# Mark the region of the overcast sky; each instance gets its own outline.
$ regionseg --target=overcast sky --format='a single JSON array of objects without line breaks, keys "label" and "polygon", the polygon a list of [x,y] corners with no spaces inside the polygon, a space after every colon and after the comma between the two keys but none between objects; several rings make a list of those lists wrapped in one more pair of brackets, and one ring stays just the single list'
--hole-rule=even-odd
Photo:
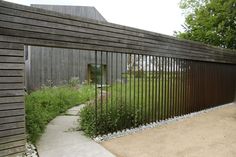
[{"label": "overcast sky", "polygon": [[138,28],[168,35],[173,35],[174,30],[182,30],[181,24],[185,23],[184,22],[184,18],[181,11],[178,6],[179,0],[5,0],[12,2],[26,5],[35,4],[46,4],[67,5],[90,6],[94,6],[105,18],[109,22]]}]

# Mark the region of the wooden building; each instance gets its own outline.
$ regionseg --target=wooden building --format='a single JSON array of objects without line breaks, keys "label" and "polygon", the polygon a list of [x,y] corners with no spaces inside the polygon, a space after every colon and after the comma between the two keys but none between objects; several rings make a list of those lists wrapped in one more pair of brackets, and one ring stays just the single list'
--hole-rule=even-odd
[{"label": "wooden building", "polygon": [[[27,90],[34,90],[39,88],[44,85],[48,86],[53,85],[60,85],[66,83],[74,77],[79,78],[80,82],[83,82],[87,80],[94,81],[94,74],[93,65],[96,61],[95,60],[95,51],[80,50],[72,49],[67,49],[47,47],[25,46],[25,62],[26,76],[25,81]],[[105,18],[93,7],[83,6],[72,6],[50,5],[43,5],[33,4],[32,7],[40,8],[52,11],[56,11],[61,13],[73,15],[95,20],[106,22]],[[121,73],[120,58],[122,57],[115,54],[111,57],[110,52],[106,62],[105,53],[102,54],[103,58],[101,63],[101,52],[97,52],[97,63],[102,65],[103,73],[102,71],[102,76],[98,76],[97,80],[100,81],[99,77],[103,77],[103,81],[105,84],[106,77],[108,74],[108,81],[111,82],[111,77],[115,82],[115,79],[121,79]],[[118,74],[117,78],[110,75],[115,75],[116,70]],[[123,72],[125,71],[125,67],[123,67]],[[96,69],[99,70],[100,66]]]},{"label": "wooden building", "polygon": [[[178,39],[170,36],[111,23],[98,21],[59,13],[42,9],[11,3],[0,0],[0,96],[0,156],[16,156],[23,153],[25,149],[26,137],[25,123],[24,82],[25,78],[24,71],[24,46],[29,45],[49,47],[81,49],[100,52],[112,52],[107,65],[108,68],[114,65],[117,67],[119,61],[118,57],[114,57],[121,54],[127,57],[127,54],[144,55],[150,55],[158,57],[164,57],[176,60],[181,60],[185,63],[187,62],[194,67],[188,70],[190,74],[185,77],[194,79],[191,81],[187,81],[184,90],[189,95],[183,94],[186,98],[189,97],[194,98],[194,102],[186,103],[188,111],[194,112],[218,105],[233,102],[235,97],[236,71],[236,52],[234,51],[208,45],[196,42]],[[117,71],[111,68],[107,71],[110,73],[109,77]],[[103,64],[107,63],[102,60]]]}]

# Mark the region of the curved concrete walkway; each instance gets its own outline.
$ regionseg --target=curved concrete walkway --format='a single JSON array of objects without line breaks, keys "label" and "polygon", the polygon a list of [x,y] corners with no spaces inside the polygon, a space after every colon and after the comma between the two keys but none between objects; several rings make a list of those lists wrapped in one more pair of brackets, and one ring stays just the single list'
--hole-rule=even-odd
[{"label": "curved concrete walkway", "polygon": [[144,131],[127,136],[122,137],[103,142],[102,145],[109,150],[119,157],[236,157],[236,103],[231,105],[205,113],[197,115],[193,117],[189,118],[151,129],[144,130]]},{"label": "curved concrete walkway", "polygon": [[77,120],[79,119],[78,113],[82,106],[82,105],[79,106],[71,108],[73,109],[68,110],[66,114],[57,117],[48,124],[44,134],[42,136],[37,144],[37,146],[38,152],[40,157],[114,157],[114,155],[112,154],[100,145],[94,141],[88,138],[83,135],[83,132],[79,131],[75,131],[78,126]]}]

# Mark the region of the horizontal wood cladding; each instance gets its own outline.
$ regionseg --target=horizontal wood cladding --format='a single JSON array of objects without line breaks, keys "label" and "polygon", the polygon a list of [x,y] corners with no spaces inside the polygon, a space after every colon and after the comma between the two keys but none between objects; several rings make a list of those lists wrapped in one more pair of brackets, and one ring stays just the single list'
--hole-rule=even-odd
[{"label": "horizontal wood cladding", "polygon": [[[1,41],[0,44],[0,50],[1,48],[0,52],[1,56],[8,55],[6,56],[14,54],[15,55],[20,55],[20,54],[19,52],[23,50],[24,50],[24,44],[11,43],[10,41]],[[21,53],[22,55],[22,52]]]},{"label": "horizontal wood cladding", "polygon": [[23,153],[25,149],[25,147],[26,146],[22,145],[20,146],[19,146],[12,148],[4,150],[1,150],[0,152],[0,156],[3,157],[16,157],[17,155],[21,156]]},{"label": "horizontal wood cladding", "polygon": [[24,96],[24,50],[24,44],[19,44],[9,41],[1,41],[0,44],[0,156],[15,156],[24,152],[26,139],[25,136],[25,119]]},{"label": "horizontal wood cladding", "polygon": [[24,134],[18,134],[16,135],[8,136],[4,137],[0,137],[0,146],[1,144],[0,151],[0,155],[1,157],[4,156],[16,156],[16,154],[24,152],[25,148],[25,145],[24,147],[26,140],[25,142],[25,138],[26,138]]},{"label": "horizontal wood cladding", "polygon": [[[117,30],[118,32],[123,34],[132,36],[136,36],[148,38],[147,34],[148,36],[149,34],[152,38],[156,39],[156,37],[161,37],[166,38],[170,40],[172,40],[176,42],[179,42],[176,38],[165,35],[155,33],[138,29],[133,28],[119,25],[110,23],[92,20],[72,16],[68,15],[64,15],[56,12],[53,12],[41,9],[32,8],[25,6],[8,3],[6,3],[2,5],[1,6],[5,7],[1,9],[6,13],[7,11],[3,10],[4,9],[14,9],[15,13],[13,14],[14,16],[17,12],[19,16],[21,11],[24,11],[24,13],[30,13],[30,17],[29,17],[25,14],[21,15],[22,17],[26,17],[38,20],[43,18],[44,16],[44,21],[48,21],[58,23],[60,22],[63,23],[67,22],[70,26],[74,26],[73,25],[81,27],[102,30],[108,32],[115,32],[117,35]],[[195,42],[189,41],[185,41],[184,44],[188,45],[190,44],[194,44],[191,46],[204,46],[203,44]]]},{"label": "horizontal wood cladding", "polygon": [[22,57],[15,57],[9,56],[11,57],[7,56],[1,56],[0,61],[0,63],[24,63],[24,58]]},{"label": "horizontal wood cladding", "polygon": [[23,89],[18,90],[14,89],[15,90],[0,90],[0,97],[17,96],[24,96],[25,92]]},{"label": "horizontal wood cladding", "polygon": [[25,132],[25,128],[23,127],[21,128],[13,129],[1,131],[0,134],[0,138],[3,137],[5,137],[19,134],[24,134]]},{"label": "horizontal wood cladding", "polygon": [[5,2],[0,0],[0,156],[13,156],[24,151],[25,147],[25,120],[24,97],[24,45],[65,48],[75,49],[90,50],[125,53],[144,54],[180,58],[185,59],[225,63],[236,64],[236,51],[211,46],[196,42],[181,40],[173,37],[151,32],[115,24],[93,20],[67,15],[41,9]]},{"label": "horizontal wood cladding", "polygon": [[25,125],[25,123],[23,122],[15,122],[15,123],[1,124],[0,127],[0,132],[2,130],[6,130],[19,128],[23,128]]},{"label": "horizontal wood cladding", "polygon": [[[188,59],[193,59],[205,61],[216,61],[233,63],[234,59],[234,54],[230,54],[227,58],[227,55],[222,53],[222,55],[216,54],[217,53],[212,54],[205,52],[189,50],[183,48],[173,47],[166,45],[159,45],[157,44],[155,48],[149,47],[145,47],[133,45],[126,45],[128,44],[122,45],[125,47],[118,47],[120,43],[114,43],[109,45],[109,42],[105,41],[95,41],[97,42],[92,41],[89,43],[83,42],[87,40],[83,39],[79,39],[82,41],[77,43],[77,39],[73,40],[73,38],[67,37],[68,41],[62,40],[61,36],[52,35],[53,38],[48,37],[48,35],[44,33],[45,34],[39,33],[40,34],[28,33],[23,33],[22,31],[18,31],[14,30],[14,32],[18,32],[16,36],[8,36],[4,35],[0,36],[0,41],[2,40],[6,40],[20,44],[36,45],[40,46],[55,47],[68,48],[75,49],[96,50],[100,50],[113,52],[136,53],[143,54],[156,55],[161,56],[172,57]],[[7,29],[1,33],[3,34],[7,34]],[[13,33],[12,32],[11,30],[9,34]],[[24,37],[26,36],[25,34],[27,34],[28,37]],[[48,39],[45,40],[44,37]],[[35,36],[37,35],[37,39]]]},{"label": "horizontal wood cladding", "polygon": [[16,154],[23,153],[25,150],[25,145],[26,141],[25,136],[25,129],[23,125],[23,127],[21,126],[25,123],[21,122],[22,123],[18,123],[17,122],[18,128],[15,129],[14,127],[12,128],[11,128],[13,125],[8,124],[8,127],[12,129],[6,130],[1,130],[0,133],[0,156],[16,156]]},{"label": "horizontal wood cladding", "polygon": [[19,103],[24,102],[24,96],[20,96],[18,97],[0,97],[0,104],[11,103]]},{"label": "horizontal wood cladding", "polygon": [[[21,70],[17,70],[3,69],[5,70],[0,70],[0,77],[15,77],[13,76],[18,77],[23,77],[24,75],[24,71],[20,69]],[[1,90],[1,86],[0,84],[0,88]]]},{"label": "horizontal wood cladding", "polygon": [[[24,55],[24,51],[22,50],[16,50],[10,49],[12,50],[6,49],[0,49],[0,55],[3,57],[8,56],[12,56],[23,57]],[[2,44],[4,44],[0,42],[0,46]]]},{"label": "horizontal wood cladding", "polygon": [[14,90],[23,89],[24,88],[24,84],[20,82],[21,83],[8,83],[0,84],[0,90],[13,90],[16,89]]},{"label": "horizontal wood cladding", "polygon": [[11,142],[16,141],[23,140],[27,137],[23,134],[18,134],[20,135],[16,135],[5,137],[1,137],[0,140],[0,144],[8,143]]},{"label": "horizontal wood cladding", "polygon": [[6,110],[0,111],[0,118],[3,117],[8,117],[13,116],[24,115],[25,111],[24,113],[24,109],[16,109],[14,110]]},{"label": "horizontal wood cladding", "polygon": [[0,77],[0,83],[20,83],[24,82],[24,77]]},{"label": "horizontal wood cladding", "polygon": [[168,36],[119,25],[76,17],[71,16],[35,8],[28,7],[1,1],[0,4],[0,28],[0,41],[4,42],[9,41],[16,43],[20,45],[26,44],[30,45],[47,46],[91,50],[98,50],[114,52],[129,53],[134,53],[155,55],[189,59],[196,60],[217,62],[230,63],[236,63],[236,59],[234,51],[214,47],[196,42],[181,40]]},{"label": "horizontal wood cladding", "polygon": [[20,115],[18,116],[10,117],[6,117],[0,118],[0,124],[5,124],[15,122],[20,122],[25,120],[25,116],[24,115]]},{"label": "horizontal wood cladding", "polygon": [[[42,24],[41,20],[39,25],[42,25],[42,26],[29,25],[25,25],[26,20],[21,23],[23,24],[17,24],[10,22],[0,22],[2,26],[3,27],[7,28],[18,29],[23,27],[23,30],[34,30],[35,32],[39,32],[43,33],[46,32],[50,32],[54,34],[67,36],[72,37],[79,37],[85,39],[91,39],[96,41],[102,39],[111,41],[115,43],[122,43],[132,45],[140,45],[145,44],[145,45],[150,47],[157,48],[156,45],[166,45],[166,41],[162,41],[148,40],[145,43],[145,39],[141,39],[133,37],[134,38],[129,38],[129,40],[126,39],[124,35],[110,34],[110,38],[105,31],[105,35],[101,32],[93,32],[99,35],[103,36],[103,38],[99,37],[99,38],[93,34],[91,34],[91,30],[86,34],[84,30],[81,34],[81,29],[77,30],[79,29],[76,26],[74,29],[70,29],[69,31],[62,29],[69,27],[69,28],[72,26],[64,25],[56,27],[54,26],[59,24],[57,24],[48,22],[43,25]],[[182,48],[182,45],[178,44],[168,43],[169,46]],[[199,47],[198,49],[191,47],[190,51],[195,52],[192,50],[199,50]],[[14,17],[8,16],[10,17],[6,17],[8,20]],[[18,20],[19,23],[22,20]],[[31,23],[34,23],[38,21],[35,21]],[[16,17],[15,16],[14,19],[16,19]],[[5,33],[7,34],[6,30]],[[188,47],[184,47],[187,48],[188,50]]]},{"label": "horizontal wood cladding", "polygon": [[[164,55],[169,57],[173,57],[173,54],[180,56],[178,57],[183,57],[187,59],[195,57],[201,58],[209,61],[214,53],[214,57],[220,59],[220,58],[227,59],[230,61],[233,59],[225,57],[225,54],[220,54],[215,52],[211,53],[211,51],[206,52],[192,49],[194,48],[183,47],[164,42],[160,42],[152,45],[147,43],[141,42],[135,44],[130,41],[126,41],[125,43],[121,43],[127,39],[119,39],[120,42],[109,43],[110,39],[106,40],[99,39],[91,39],[81,38],[81,35],[74,37],[66,35],[61,35],[53,34],[49,36],[45,33],[32,32],[19,30],[9,30],[9,28],[0,28],[1,34],[5,34],[0,37],[0,41],[3,40],[8,40],[17,43],[27,43],[28,41],[30,38],[30,42],[29,44],[33,45],[50,46],[55,44],[59,47],[76,48],[78,46],[83,49],[95,50],[93,49],[99,50],[114,51],[118,52],[122,51],[132,53],[137,53],[155,55]],[[233,54],[228,54],[229,56],[233,56]]]},{"label": "horizontal wood cladding", "polygon": [[24,103],[7,103],[9,104],[5,103],[7,104],[1,104],[0,107],[0,111],[5,110],[13,110],[20,109],[24,109]]},{"label": "horizontal wood cladding", "polygon": [[11,70],[20,69],[20,70],[24,69],[24,64],[14,63],[0,63],[0,70],[4,69]]},{"label": "horizontal wood cladding", "polygon": [[3,150],[5,150],[17,147],[22,146],[25,144],[25,140],[20,140],[18,141],[11,142],[9,143],[1,144],[0,151]]}]

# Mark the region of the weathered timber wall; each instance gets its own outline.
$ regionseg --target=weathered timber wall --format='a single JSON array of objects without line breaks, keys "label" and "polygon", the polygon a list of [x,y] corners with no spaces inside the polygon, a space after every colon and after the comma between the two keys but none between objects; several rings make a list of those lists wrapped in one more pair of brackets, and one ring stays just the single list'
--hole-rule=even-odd
[{"label": "weathered timber wall", "polygon": [[24,52],[23,49],[23,45],[16,44],[8,42],[0,42],[0,156],[7,156],[23,152],[25,143],[25,121],[24,98],[24,60],[23,56]]},{"label": "weathered timber wall", "polygon": [[[88,73],[89,75],[88,64],[95,64],[95,51],[84,50],[80,50],[55,48],[44,47],[30,46],[28,55],[29,53],[28,59],[26,62],[26,69],[27,67],[26,76],[26,86],[25,84],[27,90],[34,90],[38,89],[44,85],[48,86],[51,85],[55,86],[56,85],[61,85],[69,82],[72,77],[77,77],[82,82],[89,79]],[[125,72],[125,67],[121,68],[121,55],[117,54],[113,54],[113,57],[109,52],[108,58],[108,62],[106,62],[106,55],[103,51],[103,58],[101,63],[100,51],[99,50],[97,59],[99,60],[99,64],[103,63],[102,64],[107,66],[108,76],[108,82],[115,81],[114,79],[121,80],[121,76],[122,72]],[[116,73],[116,72],[119,74],[116,78]]]},{"label": "weathered timber wall", "polygon": [[27,45],[51,47],[92,50],[126,53],[144,54],[177,58],[210,62],[232,64],[236,64],[236,55],[235,51],[214,47],[195,42],[178,40],[178,39],[164,35],[114,24],[81,18],[44,10],[16,4],[0,1],[0,87],[0,156],[7,156],[19,153],[24,150],[25,137],[24,114],[24,79],[23,46]]},{"label": "weathered timber wall", "polygon": [[[34,90],[39,88],[45,85],[53,84],[54,85],[60,85],[66,83],[73,77],[78,77],[82,83],[83,82],[88,79],[88,65],[95,63],[95,51],[83,50],[68,49],[60,48],[42,47],[34,46],[26,47],[28,55],[27,59],[25,63],[25,76],[26,74],[25,85],[27,90]],[[72,6],[52,5],[42,5],[34,4],[33,7],[54,11],[71,15],[102,21],[106,22],[105,18],[93,7]],[[111,55],[109,55],[108,63],[105,62],[105,59],[101,62],[106,65],[107,64],[107,70],[109,74],[109,83],[111,79],[111,75],[115,76],[116,64],[119,64],[116,66],[120,67],[120,55],[114,55],[113,61],[111,63]],[[121,74],[118,77],[119,81],[121,78]],[[122,73],[118,71],[118,75]],[[116,56],[118,61],[116,63]],[[119,67],[118,70],[122,70]],[[123,71],[125,71],[124,66]],[[112,78],[115,79],[115,77]]]},{"label": "weathered timber wall", "polygon": [[95,7],[87,6],[79,6],[61,5],[52,5],[36,4],[32,4],[31,6],[36,8],[40,8],[43,9],[57,12],[81,17],[95,20],[102,21],[106,22],[106,20],[99,12]]},{"label": "weathered timber wall", "polygon": [[40,46],[44,46],[79,49],[94,50],[98,50],[114,52],[128,53],[145,54],[163,56],[197,60],[230,63],[235,63],[236,61],[235,52],[190,41],[182,41],[172,37],[119,25],[76,17],[36,8],[29,7],[1,1],[0,4],[0,41],[5,40],[10,40],[15,43]]}]

